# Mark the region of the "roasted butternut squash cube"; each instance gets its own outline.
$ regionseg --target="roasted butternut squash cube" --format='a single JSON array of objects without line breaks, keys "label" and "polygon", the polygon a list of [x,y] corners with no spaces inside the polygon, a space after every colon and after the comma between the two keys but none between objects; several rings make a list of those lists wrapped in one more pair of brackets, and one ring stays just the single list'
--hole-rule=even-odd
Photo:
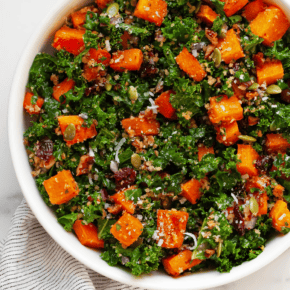
[{"label": "roasted butternut squash cube", "polygon": [[82,220],[76,220],[73,226],[73,230],[74,230],[81,244],[88,247],[93,248],[104,248],[104,240],[99,239],[98,236],[98,230],[96,226],[92,223],[90,223],[86,225],[82,224]]},{"label": "roasted butternut squash cube", "polygon": [[233,15],[238,11],[244,7],[248,2],[248,0],[222,0],[220,1],[225,2],[224,9],[224,11],[227,17],[229,17]]},{"label": "roasted butternut squash cube", "polygon": [[255,0],[246,5],[244,11],[242,15],[246,18],[249,22],[256,18],[259,13],[263,11],[264,11],[267,6],[264,2],[263,4],[263,0]]},{"label": "roasted butternut squash cube", "polygon": [[197,59],[190,53],[189,52],[185,46],[183,49],[176,58],[176,63],[179,65],[180,69],[187,73],[188,75],[196,81],[199,82],[206,76],[206,73],[202,67]]},{"label": "roasted butternut squash cube", "polygon": [[174,210],[161,210],[160,208],[157,212],[157,233],[158,231],[157,240],[157,244],[162,247],[167,248],[179,248],[183,243],[184,237],[184,233],[186,229],[187,220],[189,216],[188,213]]},{"label": "roasted butternut squash cube", "polygon": [[145,135],[158,135],[160,126],[159,122],[154,119],[148,119],[144,117],[134,117],[136,118],[131,118],[125,119],[121,122],[123,127],[130,137],[135,137]]},{"label": "roasted butternut squash cube", "polygon": [[94,161],[94,157],[93,157],[89,155],[85,155],[81,156],[79,164],[76,170],[76,176],[82,175],[84,174],[88,174],[89,172],[92,168]]},{"label": "roasted butternut squash cube", "polygon": [[149,22],[154,23],[158,26],[161,26],[165,16],[167,15],[167,2],[163,0],[139,0],[136,7],[134,12],[134,16],[149,21]]},{"label": "roasted butternut squash cube", "polygon": [[143,60],[143,54],[141,50],[139,49],[128,49],[130,50],[119,51],[113,54],[112,62],[110,65],[111,68],[116,71],[122,72],[126,70],[133,71],[139,70],[142,64]]},{"label": "roasted butternut squash cube", "polygon": [[255,19],[251,22],[250,26],[252,33],[264,39],[263,44],[270,46],[274,41],[281,39],[288,29],[290,24],[287,18],[281,9],[275,6],[269,6],[263,11],[259,13]]},{"label": "roasted butternut squash cube", "polygon": [[208,26],[212,26],[214,21],[218,15],[218,14],[207,5],[201,5],[201,6],[197,14],[197,17]]},{"label": "roasted butternut squash cube", "polygon": [[50,202],[53,204],[62,204],[67,202],[73,198],[74,197],[78,195],[79,191],[78,185],[75,181],[70,171],[68,170],[63,170],[59,172],[54,176],[44,181],[43,184],[49,196]]},{"label": "roasted butternut squash cube", "polygon": [[290,228],[290,212],[285,201],[279,200],[277,200],[274,206],[271,210],[269,214],[269,217],[272,218],[272,225],[276,230],[281,231],[282,229],[282,227],[289,228]]},{"label": "roasted butternut squash cube", "polygon": [[125,193],[126,191],[131,190],[137,189],[137,187],[136,186],[132,186],[130,187],[125,189],[111,196],[115,203],[121,205],[123,210],[124,210],[131,214],[135,214],[134,213],[136,206],[132,200],[126,200]]},{"label": "roasted butternut squash cube", "polygon": [[211,97],[210,100],[210,106],[208,112],[209,117],[210,121],[214,124],[216,124],[220,122],[230,122],[237,121],[243,119],[243,109],[239,101],[239,99],[235,96],[233,96],[229,98],[225,95],[220,96],[216,97]]},{"label": "roasted butternut squash cube", "polygon": [[187,200],[193,204],[196,204],[201,197],[202,194],[201,189],[202,185],[200,181],[196,179],[192,179],[181,185],[181,189],[182,189],[181,195],[187,199]]},{"label": "roasted butternut squash cube", "polygon": [[106,8],[106,6],[110,3],[114,1],[112,0],[95,0],[96,3],[99,8],[102,9]]},{"label": "roasted butternut squash cube", "polygon": [[201,161],[203,157],[204,156],[208,154],[214,154],[214,150],[213,147],[206,147],[205,145],[201,144],[199,144],[198,147],[198,160]]},{"label": "roasted butternut squash cube", "polygon": [[94,13],[98,12],[98,10],[92,6],[88,7],[85,7],[71,14],[71,18],[74,28],[78,28],[82,27],[83,24],[85,24],[87,12],[89,11],[96,12]]},{"label": "roasted butternut squash cube", "polygon": [[242,134],[240,133],[237,121],[233,121],[235,122],[227,123],[223,122],[221,125],[217,126],[215,126],[215,129],[217,133],[216,138],[218,142],[225,145],[226,146],[230,146],[234,144],[239,140],[238,136]]},{"label": "roasted butternut squash cube", "polygon": [[270,179],[268,176],[264,175],[260,176],[253,176],[249,179],[247,180],[246,185],[246,191],[249,193],[251,193],[251,189],[255,188],[259,193],[259,189],[260,191],[264,191],[267,186],[270,185]]},{"label": "roasted butternut squash cube", "polygon": [[58,50],[64,49],[65,50],[75,55],[77,55],[84,50],[85,46],[84,44],[83,35],[85,34],[85,30],[79,30],[70,28],[66,26],[64,26],[56,32],[52,46]]},{"label": "roasted butternut squash cube", "polygon": [[[68,146],[70,146],[74,144],[83,142],[88,139],[91,138],[95,137],[97,134],[97,132],[94,124],[92,124],[89,128],[84,126],[83,127],[84,121],[81,117],[72,115],[70,116],[62,116],[58,117],[58,120],[61,131],[63,136],[64,136],[64,140]],[[64,135],[66,128],[71,124],[73,124],[75,128],[75,137],[71,140],[69,140],[65,139],[65,133]]]},{"label": "roasted butternut squash cube", "polygon": [[235,61],[245,56],[238,37],[235,32],[234,29],[229,29],[231,30],[228,30],[225,38],[224,39],[220,39],[218,43],[218,47],[221,53],[222,59],[226,64],[228,64],[233,60]]},{"label": "roasted butternut squash cube", "polygon": [[32,103],[34,94],[29,92],[28,91],[25,95],[23,105],[23,107],[27,112],[28,113],[32,115],[33,114],[39,114],[42,106],[43,106],[44,102],[44,99],[38,96],[35,98],[37,98],[35,103]]},{"label": "roasted butternut squash cube", "polygon": [[242,175],[248,174],[250,176],[254,176],[258,175],[258,171],[255,165],[255,163],[259,156],[255,149],[253,149],[251,145],[248,145],[238,144],[238,152],[237,150],[238,159],[242,162],[237,164],[237,169],[240,173]]},{"label": "roasted butternut squash cube", "polygon": [[267,83],[266,84],[266,85],[270,85],[277,82],[277,80],[282,79],[284,75],[283,65],[282,65],[281,61],[277,60],[272,60],[274,61],[265,62],[263,66],[259,67],[258,66],[256,70],[257,72],[257,79],[259,84]]},{"label": "roasted butternut squash cube", "polygon": [[281,185],[279,184],[275,186],[273,190],[273,195],[278,198],[282,198],[283,196],[283,195],[285,188]]},{"label": "roasted butternut squash cube", "polygon": [[[73,89],[74,89],[75,84],[74,80],[66,78],[65,80],[58,84],[53,87],[53,95],[52,93],[53,98],[59,102],[60,102],[60,97],[62,96],[69,91]],[[66,101],[62,102],[65,103],[65,102]]]},{"label": "roasted butternut squash cube", "polygon": [[171,90],[164,92],[155,100],[155,104],[160,107],[158,107],[158,112],[164,116],[165,117],[169,119],[174,118],[172,117],[176,116],[176,111],[173,107],[170,102],[170,96],[171,94],[175,94],[175,92]]},{"label": "roasted butternut squash cube", "polygon": [[277,134],[271,133],[266,135],[266,140],[265,147],[268,153],[285,153],[290,147],[290,145],[286,138],[283,137],[282,134]]},{"label": "roasted butternut squash cube", "polygon": [[131,215],[126,212],[125,212],[119,220],[112,226],[110,231],[113,235],[121,244],[123,248],[126,248],[135,242],[139,237],[142,233],[143,229],[143,227],[141,223],[138,219]]},{"label": "roasted butternut squash cube", "polygon": [[189,250],[184,250],[175,255],[162,259],[162,261],[164,268],[169,275],[176,277],[186,270],[191,268],[201,263],[203,261],[198,259],[191,260],[192,252]]}]

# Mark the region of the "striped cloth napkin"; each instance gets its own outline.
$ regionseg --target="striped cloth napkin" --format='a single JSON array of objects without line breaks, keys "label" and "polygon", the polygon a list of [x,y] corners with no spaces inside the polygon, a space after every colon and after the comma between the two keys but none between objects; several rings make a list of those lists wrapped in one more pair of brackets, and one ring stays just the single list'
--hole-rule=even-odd
[{"label": "striped cloth napkin", "polygon": [[82,264],[67,253],[50,237],[36,219],[25,200],[23,200],[21,204],[17,209],[12,220],[12,226],[6,239],[0,242],[0,289],[3,290],[9,289],[18,290],[91,290],[96,289],[101,290],[131,290],[139,289],[116,282],[105,277],[87,268]]}]

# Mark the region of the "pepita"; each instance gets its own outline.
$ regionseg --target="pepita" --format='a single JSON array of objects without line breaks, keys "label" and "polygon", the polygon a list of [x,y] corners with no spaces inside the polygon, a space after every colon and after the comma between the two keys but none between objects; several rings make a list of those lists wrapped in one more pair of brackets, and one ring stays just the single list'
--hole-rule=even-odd
[{"label": "pepita", "polygon": [[107,9],[107,13],[109,17],[113,17],[118,14],[119,10],[119,5],[116,3],[114,3],[110,5],[109,6]]},{"label": "pepita", "polygon": [[201,5],[201,2],[203,1],[199,1],[194,11],[194,13],[198,13],[200,9]]},{"label": "pepita", "polygon": [[222,242],[219,242],[217,250],[217,257],[220,257],[222,250]]},{"label": "pepita", "polygon": [[73,125],[72,123],[68,125],[65,130],[63,134],[65,140],[70,141],[72,141],[75,137],[76,133],[76,129],[74,123]]},{"label": "pepita", "polygon": [[238,138],[243,141],[250,142],[256,142],[256,139],[253,137],[246,135],[239,135]]},{"label": "pepita", "polygon": [[213,54],[212,59],[214,62],[215,67],[219,68],[218,67],[220,66],[221,62],[221,53],[219,49],[217,48],[215,48]]},{"label": "pepita", "polygon": [[138,99],[138,94],[137,90],[134,86],[130,86],[129,88],[129,92],[128,90],[130,100],[135,101]]},{"label": "pepita", "polygon": [[276,131],[277,128],[275,124],[275,119],[270,125],[270,131]]},{"label": "pepita", "polygon": [[141,165],[141,158],[138,154],[134,153],[135,154],[132,154],[131,159],[131,163],[137,170]]},{"label": "pepita", "polygon": [[112,89],[112,84],[110,84],[110,80],[112,79],[111,75],[107,75],[106,80],[105,88],[108,92],[109,91]]},{"label": "pepita", "polygon": [[252,196],[250,199],[249,203],[250,211],[255,215],[257,215],[259,211],[259,206],[257,201],[255,197]]},{"label": "pepita", "polygon": [[259,85],[258,83],[254,83],[247,89],[250,90],[254,90],[258,89]]},{"label": "pepita", "polygon": [[282,91],[280,87],[276,85],[269,85],[271,86],[267,87],[266,92],[270,94],[280,94]]}]

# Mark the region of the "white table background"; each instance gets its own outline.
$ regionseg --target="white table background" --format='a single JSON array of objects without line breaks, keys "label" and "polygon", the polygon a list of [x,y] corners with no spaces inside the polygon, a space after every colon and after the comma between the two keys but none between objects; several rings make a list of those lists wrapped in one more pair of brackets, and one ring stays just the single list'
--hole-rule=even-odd
[{"label": "white table background", "polygon": [[[0,0],[0,99],[0,183],[1,187],[0,196],[0,240],[4,239],[8,232],[11,223],[11,219],[16,208],[20,203],[23,197],[15,175],[10,155],[7,132],[7,115],[10,89],[14,73],[19,59],[31,35],[54,4],[57,3],[57,0]],[[215,288],[215,290],[224,290],[228,289],[233,290],[261,290],[259,289],[268,290],[276,289],[283,290],[290,290],[290,250],[288,250],[269,265],[249,276],[234,283],[221,287]]]}]

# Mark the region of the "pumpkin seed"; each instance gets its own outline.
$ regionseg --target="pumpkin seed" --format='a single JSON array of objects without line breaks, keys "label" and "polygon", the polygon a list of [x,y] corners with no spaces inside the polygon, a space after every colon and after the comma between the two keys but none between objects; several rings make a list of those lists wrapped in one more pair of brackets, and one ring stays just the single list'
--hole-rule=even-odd
[{"label": "pumpkin seed", "polygon": [[270,94],[280,94],[282,91],[280,87],[276,85],[269,85],[271,86],[267,87],[266,92]]},{"label": "pumpkin seed", "polygon": [[72,141],[75,137],[76,133],[76,129],[74,123],[73,125],[72,123],[68,125],[65,130],[63,135],[65,140],[70,141]]},{"label": "pumpkin seed", "polygon": [[201,3],[203,1],[199,1],[194,11],[194,13],[198,13],[199,9],[200,11]]},{"label": "pumpkin seed", "polygon": [[273,121],[270,125],[270,131],[276,131],[277,128],[275,124],[275,121]]},{"label": "pumpkin seed", "polygon": [[107,81],[105,85],[105,89],[108,91],[110,91],[112,88],[112,84],[110,84],[110,80],[112,79],[111,75],[107,75],[106,79]]},{"label": "pumpkin seed", "polygon": [[256,139],[253,137],[245,135],[239,135],[238,138],[243,141],[250,142],[256,142]]},{"label": "pumpkin seed", "polygon": [[257,215],[259,211],[259,206],[257,200],[256,201],[255,197],[252,196],[250,199],[249,203],[250,211],[255,215]]},{"label": "pumpkin seed", "polygon": [[217,252],[217,257],[220,257],[222,250],[222,242],[219,242]]},{"label": "pumpkin seed", "polygon": [[138,99],[138,93],[136,88],[132,86],[130,86],[129,88],[129,92],[128,90],[130,100],[135,101]]},{"label": "pumpkin seed", "polygon": [[135,154],[132,154],[131,159],[131,163],[137,170],[141,165],[141,158],[138,154],[134,153]]},{"label": "pumpkin seed", "polygon": [[113,17],[118,14],[119,10],[119,5],[116,3],[114,3],[110,5],[109,6],[107,9],[107,13],[109,17]]},{"label": "pumpkin seed", "polygon": [[254,83],[247,89],[250,90],[256,90],[259,86],[259,84],[258,83]]},{"label": "pumpkin seed", "polygon": [[215,67],[219,67],[221,63],[221,53],[219,49],[217,48],[215,48],[213,53],[212,60],[214,61]]}]

